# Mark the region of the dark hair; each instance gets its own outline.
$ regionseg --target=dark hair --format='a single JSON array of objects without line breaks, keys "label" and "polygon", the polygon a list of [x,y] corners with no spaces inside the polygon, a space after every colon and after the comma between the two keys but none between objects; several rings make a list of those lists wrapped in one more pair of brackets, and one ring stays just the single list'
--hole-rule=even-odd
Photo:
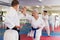
[{"label": "dark hair", "polygon": [[41,14],[40,12],[39,14]]},{"label": "dark hair", "polygon": [[15,5],[19,4],[18,0],[13,0],[11,4],[11,6],[17,6]]},{"label": "dark hair", "polygon": [[43,11],[47,13],[47,11],[45,10]]}]

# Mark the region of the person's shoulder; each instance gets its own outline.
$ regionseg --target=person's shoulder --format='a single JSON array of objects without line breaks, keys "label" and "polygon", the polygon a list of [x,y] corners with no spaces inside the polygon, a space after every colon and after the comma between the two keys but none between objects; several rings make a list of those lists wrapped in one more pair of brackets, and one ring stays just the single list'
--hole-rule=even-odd
[{"label": "person's shoulder", "polygon": [[15,15],[17,12],[11,7],[9,7],[7,11],[7,14],[10,15]]},{"label": "person's shoulder", "polygon": [[10,6],[7,10],[7,12],[13,12],[11,7]]}]

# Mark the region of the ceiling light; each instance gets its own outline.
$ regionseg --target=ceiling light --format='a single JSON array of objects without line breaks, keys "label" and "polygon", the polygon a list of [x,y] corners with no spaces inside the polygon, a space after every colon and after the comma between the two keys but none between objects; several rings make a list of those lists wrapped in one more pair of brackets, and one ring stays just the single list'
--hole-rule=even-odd
[{"label": "ceiling light", "polygon": [[41,7],[38,5],[36,5],[36,7]]},{"label": "ceiling light", "polygon": [[43,0],[38,0],[41,1]]}]

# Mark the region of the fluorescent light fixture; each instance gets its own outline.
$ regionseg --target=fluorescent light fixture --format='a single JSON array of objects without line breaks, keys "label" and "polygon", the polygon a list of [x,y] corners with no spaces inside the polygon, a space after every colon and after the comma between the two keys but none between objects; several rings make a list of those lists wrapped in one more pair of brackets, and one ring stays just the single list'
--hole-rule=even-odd
[{"label": "fluorescent light fixture", "polygon": [[52,13],[52,15],[60,15],[57,13]]},{"label": "fluorescent light fixture", "polygon": [[36,5],[36,7],[41,7],[38,5]]},{"label": "fluorescent light fixture", "polygon": [[43,0],[38,0],[41,1]]}]

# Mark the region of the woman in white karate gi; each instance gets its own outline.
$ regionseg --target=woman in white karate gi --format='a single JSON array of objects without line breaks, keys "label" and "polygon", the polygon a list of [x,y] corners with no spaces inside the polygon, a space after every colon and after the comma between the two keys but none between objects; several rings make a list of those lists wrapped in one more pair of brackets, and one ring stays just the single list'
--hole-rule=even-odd
[{"label": "woman in white karate gi", "polygon": [[43,20],[38,13],[38,11],[37,10],[33,10],[32,13],[33,17],[32,15],[30,22],[32,27],[30,28],[32,28],[31,32],[28,33],[28,36],[33,37],[33,40],[40,40],[40,38],[42,34],[42,29],[44,28],[45,24]]},{"label": "woman in white karate gi", "polygon": [[43,19],[45,23],[45,28],[48,34],[49,37],[50,35],[50,30],[48,20],[49,20],[49,16],[47,15],[47,11],[44,11],[43,15],[42,16]]}]

